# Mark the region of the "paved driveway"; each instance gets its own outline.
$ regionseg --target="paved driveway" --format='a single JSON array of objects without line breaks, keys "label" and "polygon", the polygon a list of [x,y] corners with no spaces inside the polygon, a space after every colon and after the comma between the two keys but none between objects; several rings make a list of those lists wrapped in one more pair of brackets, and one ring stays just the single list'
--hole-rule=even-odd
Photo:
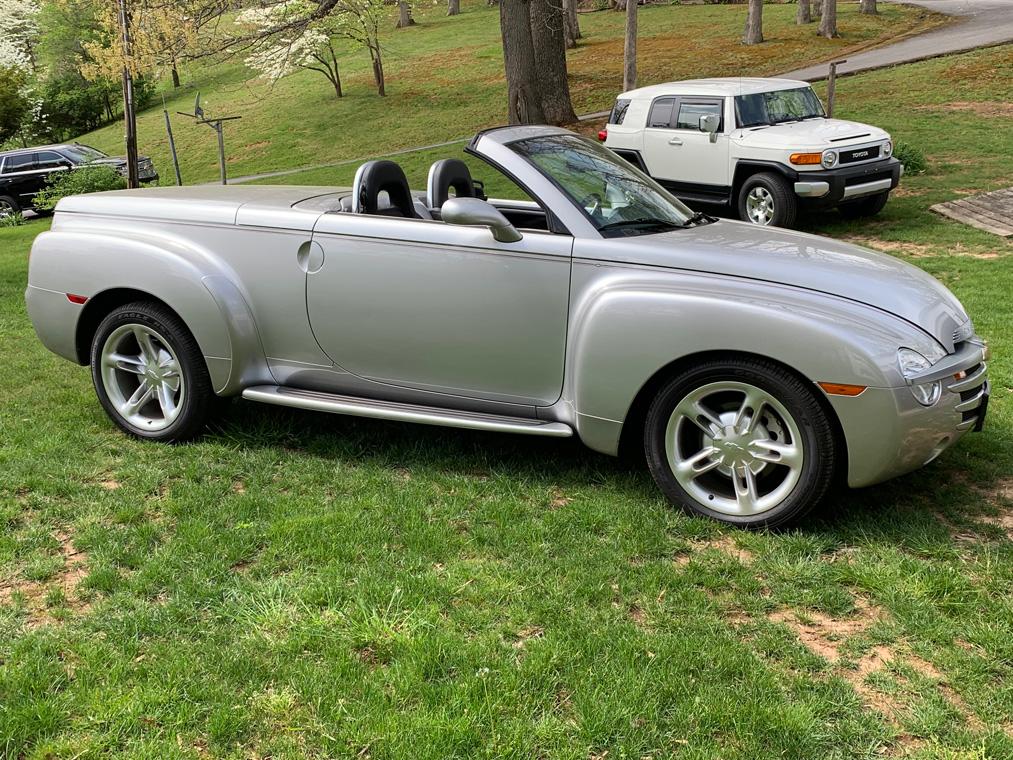
[{"label": "paved driveway", "polygon": [[[846,63],[838,67],[838,72],[844,74],[901,63],[1013,41],[1013,0],[906,0],[905,4],[920,6],[938,12],[964,18],[947,26],[891,44],[849,56]],[[813,81],[827,77],[829,67],[825,63],[783,74],[788,78]]]}]

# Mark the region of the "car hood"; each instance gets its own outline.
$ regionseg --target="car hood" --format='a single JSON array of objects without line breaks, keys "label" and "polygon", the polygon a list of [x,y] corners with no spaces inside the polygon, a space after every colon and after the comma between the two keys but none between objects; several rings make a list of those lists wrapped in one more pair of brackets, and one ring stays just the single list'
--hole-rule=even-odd
[{"label": "car hood", "polygon": [[945,286],[921,270],[894,257],[840,241],[778,228],[766,228],[740,222],[721,220],[711,224],[663,233],[608,240],[607,256],[613,260],[747,278],[797,287],[845,298],[891,313],[919,327],[933,337],[950,353],[954,350],[954,332],[969,319],[961,304]]},{"label": "car hood", "polygon": [[836,119],[826,119],[825,118],[779,124],[767,127],[749,128],[743,130],[740,140],[749,144],[782,148],[787,147],[804,147],[823,148],[855,143],[864,143],[889,138],[888,133],[881,129],[866,124]]},{"label": "car hood", "polygon": [[[95,165],[106,165],[119,167],[122,166],[126,166],[127,162],[126,157],[118,156],[106,156],[108,157],[99,158],[86,162],[86,165],[94,166]],[[138,163],[150,160],[148,156],[138,156]]]}]

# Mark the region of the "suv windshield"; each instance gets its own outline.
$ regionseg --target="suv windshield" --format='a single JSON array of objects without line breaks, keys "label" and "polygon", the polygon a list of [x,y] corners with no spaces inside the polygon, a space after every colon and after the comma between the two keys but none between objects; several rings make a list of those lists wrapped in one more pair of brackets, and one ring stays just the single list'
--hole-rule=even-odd
[{"label": "suv windshield", "polygon": [[520,140],[509,144],[510,148],[530,162],[564,192],[585,214],[599,232],[606,237],[640,235],[679,228],[704,221],[649,177],[599,144],[574,134],[554,134]]},{"label": "suv windshield", "polygon": [[106,154],[88,146],[79,144],[64,147],[64,153],[77,163],[83,163],[97,159],[106,157]]},{"label": "suv windshield", "polygon": [[809,86],[800,88],[736,96],[735,103],[738,127],[747,127],[771,125],[786,122],[826,116],[819,98]]}]

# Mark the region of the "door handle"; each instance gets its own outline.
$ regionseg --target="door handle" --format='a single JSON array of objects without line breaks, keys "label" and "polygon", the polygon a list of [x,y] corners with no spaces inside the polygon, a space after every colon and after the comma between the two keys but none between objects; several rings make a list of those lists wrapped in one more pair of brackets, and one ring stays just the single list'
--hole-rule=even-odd
[{"label": "door handle", "polygon": [[324,260],[324,251],[318,243],[311,241],[306,241],[300,245],[297,254],[297,262],[301,270],[308,274],[312,274],[318,271],[323,266]]},{"label": "door handle", "polygon": [[668,141],[668,145],[679,146],[683,145],[683,140],[677,137],[673,137]]}]

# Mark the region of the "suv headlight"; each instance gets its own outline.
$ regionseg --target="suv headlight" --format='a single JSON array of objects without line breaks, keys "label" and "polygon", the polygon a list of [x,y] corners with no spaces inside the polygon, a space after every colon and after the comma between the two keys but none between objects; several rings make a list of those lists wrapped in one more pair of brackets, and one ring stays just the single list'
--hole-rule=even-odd
[{"label": "suv headlight", "polygon": [[829,169],[835,166],[838,161],[838,155],[836,151],[832,150],[823,151],[821,163],[824,167]]},{"label": "suv headlight", "polygon": [[886,158],[891,157],[893,149],[893,145],[891,141],[887,140],[882,147],[882,156]]},{"label": "suv headlight", "polygon": [[[897,353],[897,358],[900,369],[905,379],[909,379],[931,368],[933,364],[928,359],[918,352],[908,348],[900,348]],[[932,406],[939,400],[942,390],[942,382],[938,380],[933,382],[910,385],[909,388],[912,394],[919,403],[924,406]]]}]

